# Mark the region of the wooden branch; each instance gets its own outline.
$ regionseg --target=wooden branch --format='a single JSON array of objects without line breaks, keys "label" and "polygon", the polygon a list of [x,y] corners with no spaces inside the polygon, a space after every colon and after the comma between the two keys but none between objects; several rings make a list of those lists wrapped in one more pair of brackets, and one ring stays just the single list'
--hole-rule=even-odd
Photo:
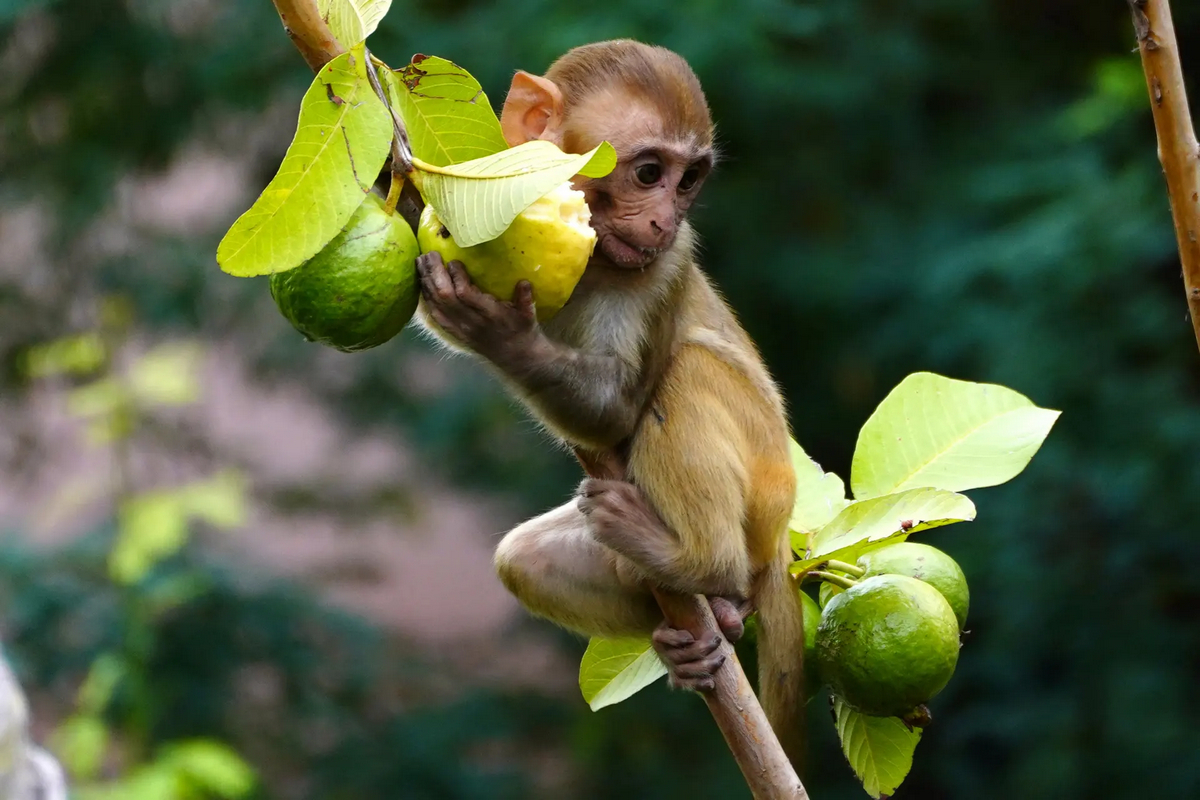
[{"label": "wooden branch", "polygon": [[[702,695],[730,750],[756,800],[808,800],[808,796],[795,770],[785,753],[746,677],[732,645],[722,635],[720,651],[727,659],[715,675],[715,689]],[[689,631],[697,640],[721,633],[708,600],[703,595],[685,596],[654,589],[653,593],[668,623],[675,628]],[[625,480],[624,460],[614,452],[595,454],[576,449],[575,455],[589,476],[600,479]]]},{"label": "wooden branch", "polygon": [[1128,0],[1146,77],[1157,136],[1159,157],[1166,179],[1182,267],[1185,291],[1197,344],[1200,348],[1200,207],[1200,149],[1191,120],[1179,54],[1168,0]]},{"label": "wooden branch", "polygon": [[345,48],[337,40],[320,14],[315,0],[272,0],[287,33],[314,73],[334,58],[346,52]]},{"label": "wooden branch", "polygon": [[[722,637],[720,651],[727,659],[715,675],[715,689],[702,695],[749,787],[757,800],[808,800],[808,796],[795,770],[785,754],[735,654],[733,646]],[[654,595],[668,622],[673,628],[689,630],[697,639],[720,632],[708,600],[701,595],[691,596],[675,595],[655,589]]]}]

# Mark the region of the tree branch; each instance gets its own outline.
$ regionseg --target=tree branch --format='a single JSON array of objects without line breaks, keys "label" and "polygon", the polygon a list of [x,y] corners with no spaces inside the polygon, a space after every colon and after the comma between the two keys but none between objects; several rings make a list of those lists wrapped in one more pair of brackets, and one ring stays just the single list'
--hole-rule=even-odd
[{"label": "tree branch", "polygon": [[346,52],[345,48],[337,40],[320,14],[315,0],[272,0],[283,23],[285,30],[314,73],[334,58]]},{"label": "tree branch", "polygon": [[1180,59],[1168,0],[1128,0],[1146,77],[1157,136],[1159,157],[1167,184],[1181,262],[1186,296],[1198,347],[1200,347],[1200,204],[1200,152],[1190,115]]},{"label": "tree branch", "polygon": [[[731,752],[756,800],[808,800],[808,796],[795,770],[785,754],[735,654],[733,646],[722,637],[720,651],[727,659],[715,675],[715,689],[702,695]],[[675,595],[657,589],[653,591],[665,618],[673,628],[688,630],[698,639],[720,631],[707,599],[700,595],[691,596]]]}]

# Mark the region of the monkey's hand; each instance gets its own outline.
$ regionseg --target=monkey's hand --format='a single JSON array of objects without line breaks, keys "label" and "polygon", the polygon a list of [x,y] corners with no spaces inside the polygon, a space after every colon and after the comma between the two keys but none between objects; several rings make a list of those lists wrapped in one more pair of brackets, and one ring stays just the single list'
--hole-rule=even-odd
[{"label": "monkey's hand", "polygon": [[479,354],[503,367],[503,362],[516,355],[532,350],[542,334],[537,324],[531,285],[525,280],[517,284],[512,301],[506,302],[482,291],[472,283],[462,263],[457,261],[444,263],[439,253],[431,252],[420,255],[416,262],[422,295],[428,315],[447,335]]},{"label": "monkey's hand", "polygon": [[721,636],[713,632],[698,641],[689,631],[670,627],[665,620],[654,631],[651,638],[654,650],[668,668],[670,686],[693,691],[712,691],[715,687],[715,672],[725,663],[725,656],[720,652]]}]

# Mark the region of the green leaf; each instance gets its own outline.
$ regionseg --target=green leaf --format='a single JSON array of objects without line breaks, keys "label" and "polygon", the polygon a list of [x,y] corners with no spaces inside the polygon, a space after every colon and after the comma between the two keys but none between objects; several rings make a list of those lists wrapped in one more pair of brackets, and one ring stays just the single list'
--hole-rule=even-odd
[{"label": "green leaf", "polygon": [[819,465],[806,454],[794,438],[790,443],[792,461],[797,478],[796,495],[789,526],[793,534],[793,548],[802,553],[809,547],[809,535],[825,525],[847,506],[844,483],[836,474],[824,472]]},{"label": "green leaf", "polygon": [[158,346],[148,352],[132,365],[129,372],[130,385],[134,395],[142,404],[164,406],[189,404],[199,398],[200,390],[198,372],[202,349],[198,344],[190,342],[177,342]]},{"label": "green leaf", "polygon": [[666,668],[654,652],[649,638],[639,637],[611,639],[592,637],[581,661],[579,676],[579,684],[584,698],[593,711],[621,702],[652,683],[667,673]]},{"label": "green leaf", "polygon": [[202,791],[204,796],[212,795],[230,800],[247,796],[256,784],[255,772],[236,752],[220,742],[206,739],[197,739],[174,744],[162,750],[161,761],[176,770],[185,782]]},{"label": "green leaf", "polygon": [[855,498],[864,499],[918,487],[932,487],[955,491],[1000,484],[1020,474],[1044,440],[1061,412],[1039,408],[1021,394],[1002,386],[954,380],[930,373],[917,373],[907,377],[881,403],[860,431],[852,465],[851,482]]},{"label": "green leaf", "polygon": [[70,717],[55,729],[50,736],[50,745],[72,777],[78,780],[88,780],[99,774],[108,744],[109,731],[99,716],[84,714]]},{"label": "green leaf", "polygon": [[503,233],[517,216],[535,201],[578,174],[588,177],[600,177],[611,172],[616,163],[616,155],[611,145],[605,141],[584,155],[565,154],[550,142],[535,140],[504,151],[463,163],[441,167],[423,166],[413,175],[419,190],[460,246],[467,247],[489,241]]},{"label": "green leaf", "polygon": [[445,166],[477,159],[508,149],[499,121],[479,83],[466,70],[443,58],[417,55],[411,64],[394,72],[385,70],[380,73],[394,109],[405,123],[414,156],[434,166]]},{"label": "green leaf", "polygon": [[241,277],[271,274],[297,267],[319,252],[341,229],[364,200],[388,154],[392,137],[391,115],[373,91],[367,77],[361,46],[336,58],[323,67],[302,100],[297,132],[277,173],[257,201],[231,227],[218,247],[217,260],[224,272]]},{"label": "green leaf", "polygon": [[29,378],[39,378],[65,374],[85,374],[93,372],[103,365],[107,357],[107,349],[99,333],[91,332],[79,335],[67,337],[32,347],[24,355],[24,371]]},{"label": "green leaf", "polygon": [[240,472],[231,469],[220,472],[207,480],[195,482],[179,491],[179,499],[182,507],[187,514],[198,517],[217,527],[229,529],[243,525],[246,517],[245,500],[245,480]]},{"label": "green leaf", "polygon": [[922,488],[851,503],[816,534],[808,560],[828,559],[835,552],[857,544],[868,544],[900,533],[911,534],[922,530],[974,519],[976,511],[972,501],[964,495],[938,489]]},{"label": "green leaf", "polygon": [[373,32],[389,9],[392,0],[318,0],[318,10],[339,43],[348,48],[361,43]]},{"label": "green leaf", "polygon": [[187,535],[186,512],[177,493],[169,491],[157,491],[139,495],[125,502],[119,512],[118,536],[109,556],[110,573],[116,582],[127,585],[136,583],[160,560],[178,551],[186,543]]},{"label": "green leaf", "polygon": [[874,798],[890,797],[900,785],[911,769],[915,749],[921,737],[921,729],[909,727],[897,717],[873,717],[862,714],[848,707],[840,698],[834,697],[833,704],[836,728],[844,754],[867,794]]},{"label": "green leaf", "polygon": [[77,704],[80,710],[86,714],[100,716],[105,710],[117,687],[127,674],[127,665],[116,653],[102,653],[93,662],[86,677],[77,694]]}]

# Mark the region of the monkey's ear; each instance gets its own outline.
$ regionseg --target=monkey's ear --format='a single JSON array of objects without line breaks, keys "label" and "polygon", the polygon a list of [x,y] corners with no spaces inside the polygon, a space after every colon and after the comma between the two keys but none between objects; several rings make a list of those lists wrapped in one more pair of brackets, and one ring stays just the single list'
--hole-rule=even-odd
[{"label": "monkey's ear", "polygon": [[514,76],[502,110],[500,121],[504,137],[510,146],[516,146],[535,139],[549,140],[558,146],[562,147],[562,129],[563,102],[560,90],[551,80],[519,70]]}]

